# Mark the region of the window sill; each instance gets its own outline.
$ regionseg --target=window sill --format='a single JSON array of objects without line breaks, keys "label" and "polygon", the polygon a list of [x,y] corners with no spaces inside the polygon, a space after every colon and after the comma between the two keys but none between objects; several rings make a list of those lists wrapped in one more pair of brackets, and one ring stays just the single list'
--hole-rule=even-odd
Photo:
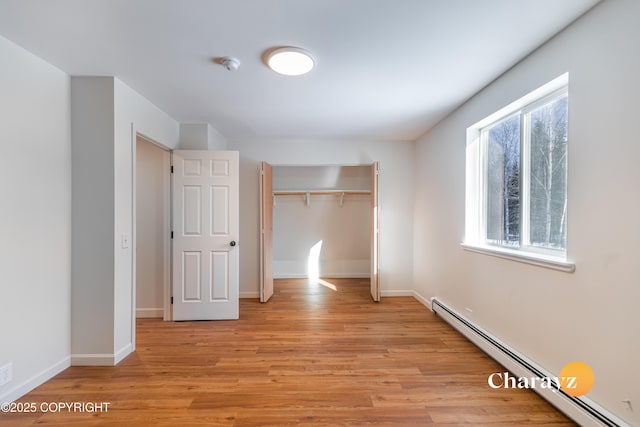
[{"label": "window sill", "polygon": [[575,263],[565,261],[539,254],[529,252],[525,253],[519,251],[502,248],[474,245],[463,243],[461,243],[461,247],[465,250],[520,262],[569,273],[573,273],[575,270]]}]

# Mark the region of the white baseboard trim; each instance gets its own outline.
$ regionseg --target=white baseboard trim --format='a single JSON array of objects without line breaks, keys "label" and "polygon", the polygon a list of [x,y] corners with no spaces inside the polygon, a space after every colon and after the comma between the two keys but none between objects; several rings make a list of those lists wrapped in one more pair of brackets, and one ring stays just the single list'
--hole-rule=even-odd
[{"label": "white baseboard trim", "polygon": [[137,308],[136,311],[136,318],[163,318],[164,314],[164,309],[162,308]]},{"label": "white baseboard trim", "polygon": [[[452,326],[479,348],[503,366],[508,371],[519,377],[554,377],[550,372],[535,363],[518,351],[508,346],[500,340],[457,312],[437,298],[432,298],[432,309],[435,313]],[[626,422],[602,407],[592,400],[586,397],[573,397],[566,394],[562,390],[558,391],[553,388],[546,388],[539,387],[532,389],[538,394],[581,426],[630,426]]]},{"label": "white baseboard trim", "polygon": [[[350,273],[348,274],[325,274],[321,275],[321,278],[333,279],[352,278],[370,278],[370,273]],[[273,279],[304,279],[308,278],[307,274],[274,274]]]},{"label": "white baseboard trim", "polygon": [[381,297],[405,297],[410,296],[408,297],[414,296],[415,292],[411,290],[381,290]]},{"label": "white baseboard trim", "polygon": [[115,359],[113,354],[71,354],[71,366],[114,366],[114,361]]},{"label": "white baseboard trim", "polygon": [[239,294],[239,298],[244,299],[253,299],[260,298],[260,296],[259,291],[246,291],[244,292],[240,292]]},{"label": "white baseboard trim", "polygon": [[116,365],[131,353],[133,348],[132,343],[128,343],[115,353],[114,358],[114,365]]},{"label": "white baseboard trim", "polygon": [[71,354],[71,366],[114,366],[117,364],[132,352],[132,344],[130,342],[114,354]]},{"label": "white baseboard trim", "polygon": [[0,403],[8,402],[12,402],[18,399],[71,366],[70,357],[67,356],[60,361],[38,373],[17,386],[0,395]]},{"label": "white baseboard trim", "polygon": [[275,279],[304,279],[309,277],[305,274],[274,274],[273,277]]},{"label": "white baseboard trim", "polygon": [[426,298],[417,292],[416,291],[412,291],[415,299],[425,306],[431,311],[433,311],[431,301],[432,298]]}]

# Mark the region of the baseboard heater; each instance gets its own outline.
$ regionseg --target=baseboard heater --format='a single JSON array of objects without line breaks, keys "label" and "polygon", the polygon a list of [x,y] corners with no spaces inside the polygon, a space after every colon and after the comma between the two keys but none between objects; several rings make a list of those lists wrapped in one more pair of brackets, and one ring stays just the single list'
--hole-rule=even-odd
[{"label": "baseboard heater", "polygon": [[[473,323],[447,306],[435,297],[431,301],[431,310],[446,321],[482,350],[497,361],[513,374],[520,377],[529,377],[534,376],[539,378],[554,377],[542,368]],[[630,425],[586,397],[576,397],[568,395],[561,389],[557,391],[551,389],[535,388],[534,390],[553,405],[582,426],[596,426],[625,427]]]}]

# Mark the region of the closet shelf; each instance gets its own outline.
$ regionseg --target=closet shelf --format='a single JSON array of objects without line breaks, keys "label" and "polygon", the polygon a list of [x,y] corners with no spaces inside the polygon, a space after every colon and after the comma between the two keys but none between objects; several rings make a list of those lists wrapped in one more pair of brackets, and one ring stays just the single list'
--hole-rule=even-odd
[{"label": "closet shelf", "polygon": [[370,191],[358,190],[294,190],[292,191],[273,191],[273,196],[304,196],[308,194],[313,195],[339,195],[343,194],[348,195],[369,195],[372,193]]},{"label": "closet shelf", "polygon": [[296,190],[294,191],[273,191],[273,201],[274,207],[276,203],[275,200],[277,196],[304,196],[306,205],[310,207],[310,200],[312,195],[334,195],[339,196],[339,201],[341,208],[344,203],[344,199],[345,195],[369,195],[372,193],[370,191],[358,190],[310,190],[306,191],[300,190]]}]

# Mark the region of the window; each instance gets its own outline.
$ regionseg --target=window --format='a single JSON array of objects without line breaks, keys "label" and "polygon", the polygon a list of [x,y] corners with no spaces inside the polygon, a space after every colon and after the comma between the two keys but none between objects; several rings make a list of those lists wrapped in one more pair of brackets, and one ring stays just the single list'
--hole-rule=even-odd
[{"label": "window", "polygon": [[568,75],[564,75],[483,120],[467,130],[467,178],[465,247],[532,259],[539,263],[551,262],[569,270],[573,265],[566,263],[567,229],[568,79]]}]

